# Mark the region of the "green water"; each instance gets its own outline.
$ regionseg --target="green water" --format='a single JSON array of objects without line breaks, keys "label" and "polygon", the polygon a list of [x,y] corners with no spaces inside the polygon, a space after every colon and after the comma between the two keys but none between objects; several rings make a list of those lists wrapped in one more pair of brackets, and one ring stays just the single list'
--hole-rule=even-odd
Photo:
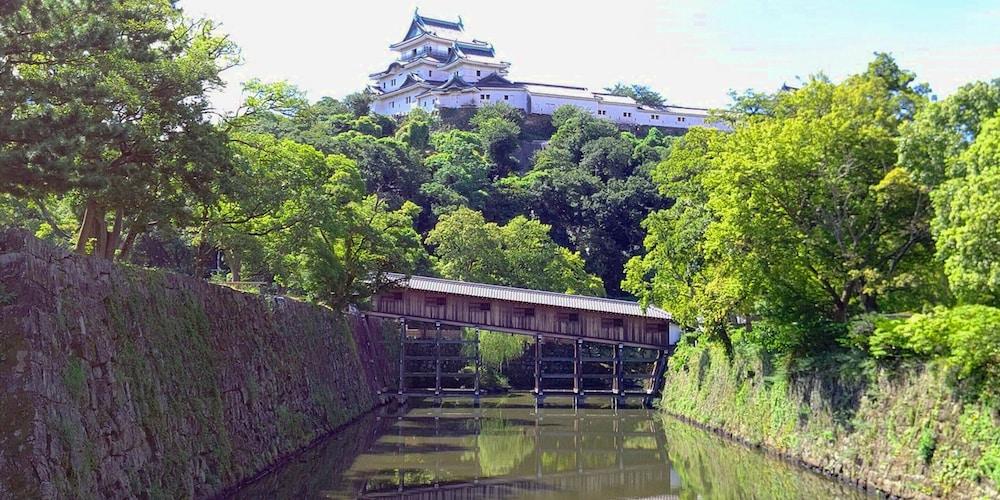
[{"label": "green water", "polygon": [[403,410],[399,415],[372,414],[300,456],[286,466],[235,494],[235,498],[534,498],[567,499],[657,498],[810,499],[866,497],[862,492],[723,439],[679,421],[662,417],[653,410],[631,409],[553,407],[559,400],[549,399],[546,408],[535,409],[529,396],[484,400],[479,409],[462,402],[418,406]]}]

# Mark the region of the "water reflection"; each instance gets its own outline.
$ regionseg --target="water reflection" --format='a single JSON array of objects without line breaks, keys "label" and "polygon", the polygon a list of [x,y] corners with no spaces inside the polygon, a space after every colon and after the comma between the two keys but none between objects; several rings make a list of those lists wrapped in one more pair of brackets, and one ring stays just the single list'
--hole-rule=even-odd
[{"label": "water reflection", "polygon": [[411,408],[402,415],[371,415],[281,469],[236,494],[237,498],[628,498],[655,496],[673,498],[861,498],[860,492],[721,439],[690,426],[646,410],[547,408],[535,410],[529,397],[486,400],[481,408],[455,406]]}]

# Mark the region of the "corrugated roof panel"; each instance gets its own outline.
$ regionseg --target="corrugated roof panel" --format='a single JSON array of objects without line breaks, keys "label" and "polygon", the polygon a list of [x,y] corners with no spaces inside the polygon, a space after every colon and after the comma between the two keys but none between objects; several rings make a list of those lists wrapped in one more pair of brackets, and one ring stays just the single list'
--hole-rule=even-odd
[{"label": "corrugated roof panel", "polygon": [[390,280],[398,282],[400,286],[418,290],[532,304],[611,313],[629,316],[664,319],[670,320],[670,314],[657,307],[649,306],[644,311],[637,302],[526,289],[520,288],[419,276],[407,276],[400,274],[390,273],[388,276]]}]

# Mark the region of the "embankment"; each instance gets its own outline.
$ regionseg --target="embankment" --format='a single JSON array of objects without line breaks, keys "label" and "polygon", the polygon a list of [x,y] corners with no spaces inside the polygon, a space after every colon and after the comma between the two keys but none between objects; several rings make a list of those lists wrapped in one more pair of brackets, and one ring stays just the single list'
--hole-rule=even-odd
[{"label": "embankment", "polygon": [[92,498],[103,497],[178,498],[207,497],[260,472],[278,460],[375,407],[383,390],[396,385],[391,353],[398,329],[287,299],[246,294],[179,275],[119,266],[108,261],[74,255],[47,245],[21,231],[0,232],[0,497]]},{"label": "embankment", "polygon": [[661,407],[668,413],[705,425],[753,445],[760,446],[843,479],[904,497],[993,498],[1000,496],[1000,415],[995,399],[963,393],[950,378],[948,370],[937,365],[921,365],[889,369],[846,357],[831,361],[828,368],[805,368],[791,375],[781,364],[750,348],[738,349],[731,363],[720,347],[684,347],[679,350],[667,375]]}]

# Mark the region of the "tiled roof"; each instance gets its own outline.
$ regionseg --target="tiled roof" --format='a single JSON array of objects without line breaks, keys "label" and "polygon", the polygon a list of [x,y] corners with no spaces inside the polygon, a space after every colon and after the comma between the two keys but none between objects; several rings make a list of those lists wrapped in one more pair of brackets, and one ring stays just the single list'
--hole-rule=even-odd
[{"label": "tiled roof", "polygon": [[541,94],[584,99],[595,99],[594,94],[585,88],[580,87],[524,82],[516,82],[525,88],[530,92],[537,94]]},{"label": "tiled roof", "polygon": [[643,310],[638,302],[567,294],[519,288],[418,276],[407,276],[400,274],[391,273],[386,276],[401,287],[425,291],[482,298],[589,311],[602,312],[620,315],[670,320],[670,314],[656,307],[650,306]]},{"label": "tiled roof", "polygon": [[476,82],[475,86],[479,87],[502,88],[523,88],[523,87],[510,81],[496,73],[490,73],[490,74]]},{"label": "tiled roof", "polygon": [[473,86],[473,85],[465,81],[462,77],[457,74],[453,74],[448,80],[444,82],[440,85],[435,88],[443,90],[454,88],[469,88]]},{"label": "tiled roof", "polygon": [[639,105],[636,101],[630,97],[626,96],[620,96],[611,94],[603,93],[594,93],[601,101],[611,104],[628,105]]}]

